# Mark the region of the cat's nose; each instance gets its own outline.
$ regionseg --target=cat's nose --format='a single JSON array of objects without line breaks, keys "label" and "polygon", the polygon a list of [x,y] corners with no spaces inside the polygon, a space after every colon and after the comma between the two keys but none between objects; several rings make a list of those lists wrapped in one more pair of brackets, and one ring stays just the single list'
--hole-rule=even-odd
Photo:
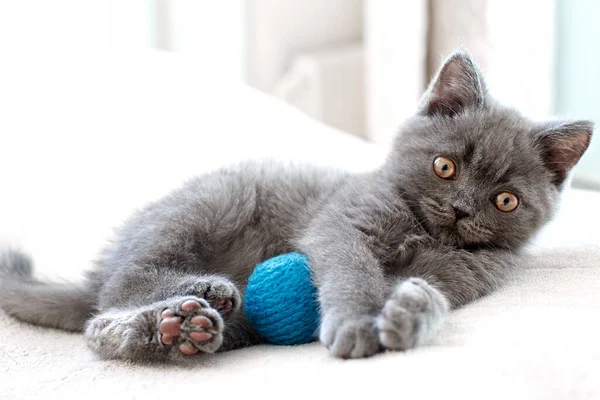
[{"label": "cat's nose", "polygon": [[453,206],[453,207],[457,221],[458,220],[469,217],[470,215],[468,212],[462,209],[455,206]]}]

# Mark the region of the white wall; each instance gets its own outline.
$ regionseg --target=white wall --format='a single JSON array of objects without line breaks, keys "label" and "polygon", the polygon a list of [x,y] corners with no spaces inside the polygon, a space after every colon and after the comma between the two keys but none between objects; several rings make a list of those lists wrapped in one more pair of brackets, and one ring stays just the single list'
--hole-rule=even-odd
[{"label": "white wall", "polygon": [[[158,37],[161,48],[172,51],[203,59],[209,69],[220,68],[220,73],[245,80],[247,66],[245,58],[246,29],[246,2],[241,0],[233,1],[166,0],[154,0],[157,4],[156,9],[158,28],[163,27],[163,35]],[[199,75],[204,72],[198,71]]]},{"label": "white wall", "polygon": [[600,53],[598,49],[598,39],[600,39],[600,24],[597,19],[600,14],[600,2],[593,0],[559,0],[558,17],[559,25],[557,66],[558,92],[556,104],[557,114],[564,117],[590,119],[596,121],[596,133],[592,140],[590,147],[575,170],[574,183],[600,189],[600,142],[598,131],[600,127]]},{"label": "white wall", "polygon": [[365,54],[366,136],[376,143],[389,144],[395,135],[401,122],[414,113],[418,100],[424,89],[426,82],[427,28],[427,0],[396,1],[366,0],[365,5]]},{"label": "white wall", "polygon": [[555,80],[554,74],[555,22],[555,1],[543,0],[431,0],[434,6],[432,10],[434,27],[430,43],[430,53],[429,68],[432,74],[439,66],[440,60],[461,46],[470,51],[484,72],[487,83],[492,93],[500,102],[518,109],[532,118],[545,119],[553,112]]},{"label": "white wall", "polygon": [[352,45],[342,46],[336,46],[330,49],[301,53],[295,56],[292,61],[291,66],[280,79],[272,93],[314,118],[327,124],[357,136],[365,136],[365,112],[364,53],[362,44],[357,43]]},{"label": "white wall", "polygon": [[248,80],[250,84],[267,92],[272,92],[280,78],[291,65],[295,55],[362,41],[362,0],[247,0],[248,21],[247,30]]},{"label": "white wall", "polygon": [[16,1],[0,1],[0,48],[4,52],[25,52],[29,51],[48,52],[58,48],[74,50],[88,48],[108,48],[110,44],[109,23],[111,11],[111,1],[96,0],[92,1],[70,0],[20,0]]},{"label": "white wall", "polygon": [[208,71],[218,70],[223,75],[239,78],[245,77],[244,30],[245,26],[244,1],[221,2],[185,0],[19,0],[15,1],[0,1],[0,48],[5,52],[29,52],[82,51],[89,52],[110,50],[137,51],[150,48],[174,51],[196,58],[203,57]]}]

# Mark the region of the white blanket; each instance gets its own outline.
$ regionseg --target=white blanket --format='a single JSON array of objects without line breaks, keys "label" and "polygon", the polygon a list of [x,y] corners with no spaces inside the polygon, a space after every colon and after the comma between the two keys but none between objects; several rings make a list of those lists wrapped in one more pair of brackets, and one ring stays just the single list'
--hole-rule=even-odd
[{"label": "white blanket", "polygon": [[[245,158],[293,159],[361,171],[376,166],[384,158],[384,151],[317,123],[277,101],[236,84],[223,84],[217,79],[196,76],[202,66],[166,56],[142,55],[123,59],[69,57],[54,61],[29,59],[27,63],[15,61],[0,78],[0,129],[2,152],[0,159],[0,238],[3,243],[18,244],[33,255],[39,275],[78,278],[116,227],[132,210],[168,192],[190,176]],[[144,366],[98,359],[85,346],[81,336],[19,323],[0,313],[0,399],[27,398],[203,398],[221,395],[225,398],[348,398],[458,398],[497,399],[600,398],[600,227],[597,208],[600,194],[573,190],[566,193],[561,212],[529,248],[529,256],[513,280],[497,292],[452,314],[437,338],[430,345],[404,353],[385,353],[369,359],[344,361],[332,358],[320,344],[292,347],[260,346],[203,358],[191,366]]]}]

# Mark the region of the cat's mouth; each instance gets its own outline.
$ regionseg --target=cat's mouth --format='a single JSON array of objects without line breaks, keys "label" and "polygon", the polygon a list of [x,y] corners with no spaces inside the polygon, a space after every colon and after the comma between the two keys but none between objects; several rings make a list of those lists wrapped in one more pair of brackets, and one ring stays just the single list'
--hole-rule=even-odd
[{"label": "cat's mouth", "polygon": [[455,229],[457,233],[458,233],[465,243],[470,245],[477,244],[481,244],[485,243],[489,241],[493,235],[492,231],[491,231],[475,221],[462,219],[457,221],[456,220]]},{"label": "cat's mouth", "polygon": [[421,203],[424,216],[429,230],[445,242],[454,245],[469,245],[482,244],[488,241],[493,235],[492,231],[486,228],[474,218],[458,218],[451,207],[445,207],[441,204],[433,199],[425,198]]}]

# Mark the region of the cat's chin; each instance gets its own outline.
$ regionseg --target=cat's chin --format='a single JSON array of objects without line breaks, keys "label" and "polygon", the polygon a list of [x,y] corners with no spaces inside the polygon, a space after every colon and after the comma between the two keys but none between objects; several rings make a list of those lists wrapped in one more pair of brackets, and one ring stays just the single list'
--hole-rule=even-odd
[{"label": "cat's chin", "polygon": [[455,225],[443,224],[436,224],[432,221],[428,221],[428,225],[430,234],[434,237],[441,243],[445,245],[454,246],[460,246],[465,243],[457,231]]}]

